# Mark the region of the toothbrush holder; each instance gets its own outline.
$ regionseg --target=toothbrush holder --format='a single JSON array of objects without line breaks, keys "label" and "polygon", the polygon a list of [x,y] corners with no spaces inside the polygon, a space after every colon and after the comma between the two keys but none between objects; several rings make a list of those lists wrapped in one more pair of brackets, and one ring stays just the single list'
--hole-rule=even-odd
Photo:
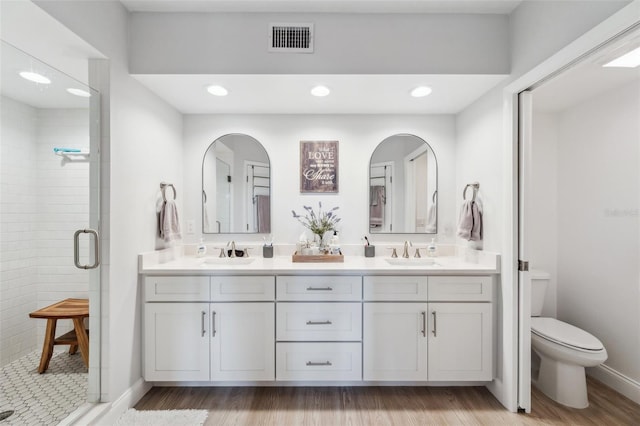
[{"label": "toothbrush holder", "polygon": [[364,253],[365,257],[375,257],[375,246],[371,245],[367,245],[369,246],[364,246]]},{"label": "toothbrush holder", "polygon": [[273,258],[273,252],[274,254],[273,246],[265,246],[267,245],[263,246],[263,258]]}]

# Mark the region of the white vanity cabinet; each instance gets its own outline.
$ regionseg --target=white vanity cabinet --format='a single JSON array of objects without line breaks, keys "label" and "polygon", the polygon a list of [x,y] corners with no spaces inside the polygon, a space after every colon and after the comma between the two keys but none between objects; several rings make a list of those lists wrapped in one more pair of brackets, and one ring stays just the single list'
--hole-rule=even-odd
[{"label": "white vanity cabinet", "polygon": [[144,376],[146,381],[204,381],[209,380],[209,339],[207,322],[209,307],[209,303],[184,303],[146,303],[144,317]]},{"label": "white vanity cabinet", "polygon": [[364,278],[363,339],[363,379],[373,381],[488,381],[493,380],[493,278],[489,276],[368,276]]},{"label": "white vanity cabinet", "polygon": [[268,276],[146,276],[144,284],[144,378],[148,381],[272,381],[275,377],[274,341],[275,325],[275,277]]},{"label": "white vanity cabinet", "polygon": [[493,321],[493,278],[489,276],[470,276],[448,277],[433,276],[429,278],[428,296],[429,300],[428,309],[429,330],[428,335],[428,376],[430,381],[489,381],[493,379],[494,328]]},{"label": "white vanity cabinet", "polygon": [[423,272],[359,275],[323,274],[319,271],[276,275],[178,275],[144,276],[143,339],[144,379],[151,382],[296,382],[301,384],[313,382],[403,382],[421,384],[428,382],[477,382],[494,380],[495,330],[494,275],[427,275]]},{"label": "white vanity cabinet", "polygon": [[363,340],[363,379],[367,381],[427,381],[427,290],[428,276],[365,276],[363,282],[364,289]]},{"label": "white vanity cabinet", "polygon": [[277,276],[276,337],[276,381],[358,381],[362,379],[362,276],[335,276]]}]

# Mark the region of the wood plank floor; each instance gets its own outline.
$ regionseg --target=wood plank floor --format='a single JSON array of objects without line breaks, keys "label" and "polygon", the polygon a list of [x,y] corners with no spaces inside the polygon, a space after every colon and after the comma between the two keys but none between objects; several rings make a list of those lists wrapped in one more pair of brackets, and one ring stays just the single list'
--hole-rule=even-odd
[{"label": "wood plank floor", "polygon": [[134,407],[139,410],[205,409],[210,411],[205,425],[316,425],[321,426],[344,425],[358,426],[379,425],[533,425],[640,425],[640,406],[597,381],[589,378],[588,382],[590,406],[582,410],[567,408],[552,401],[534,388],[532,392],[532,414],[510,413],[483,387],[224,387],[220,388],[202,387],[155,387]]}]

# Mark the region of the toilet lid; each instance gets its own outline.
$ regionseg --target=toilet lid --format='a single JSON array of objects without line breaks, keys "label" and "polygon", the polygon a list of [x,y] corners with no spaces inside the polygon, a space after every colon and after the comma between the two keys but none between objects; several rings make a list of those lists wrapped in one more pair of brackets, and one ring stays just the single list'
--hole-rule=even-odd
[{"label": "toilet lid", "polygon": [[531,328],[532,332],[542,337],[560,344],[585,350],[598,351],[603,350],[603,345],[597,338],[585,331],[574,326],[558,320],[554,318],[538,317],[531,317]]}]

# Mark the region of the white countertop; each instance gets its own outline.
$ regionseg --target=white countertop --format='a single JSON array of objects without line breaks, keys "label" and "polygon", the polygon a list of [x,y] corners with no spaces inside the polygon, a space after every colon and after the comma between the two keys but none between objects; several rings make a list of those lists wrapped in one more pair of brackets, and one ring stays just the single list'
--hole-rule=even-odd
[{"label": "white countertop", "polygon": [[[246,264],[241,260],[208,256],[200,258],[192,256],[171,255],[163,257],[159,251],[140,255],[139,264],[139,273],[146,275],[249,275],[268,274],[272,275],[311,274],[368,275],[443,275],[498,274],[500,267],[498,254],[472,256],[470,260],[455,256],[435,257],[433,265],[424,265],[425,259],[396,259],[401,262],[406,261],[406,265],[393,265],[388,262],[389,256],[371,258],[355,255],[344,255],[344,263],[315,263],[293,262],[291,256],[276,256],[272,258],[252,257],[251,263]],[[207,263],[208,258],[216,264]]]}]

